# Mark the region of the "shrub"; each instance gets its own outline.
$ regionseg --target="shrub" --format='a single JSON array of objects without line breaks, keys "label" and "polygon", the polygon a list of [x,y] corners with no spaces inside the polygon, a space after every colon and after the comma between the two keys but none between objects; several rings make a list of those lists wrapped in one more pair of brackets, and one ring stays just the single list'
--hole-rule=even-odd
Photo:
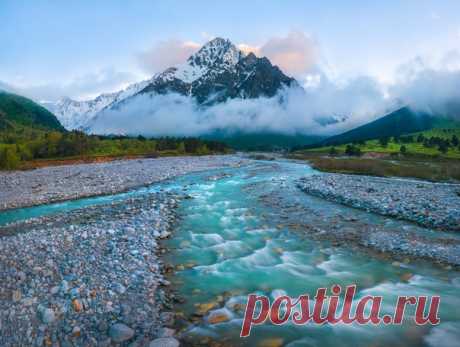
[{"label": "shrub", "polygon": [[338,153],[337,149],[335,147],[331,147],[329,151],[329,155],[332,156],[336,156]]},{"label": "shrub", "polygon": [[347,145],[346,148],[345,153],[350,156],[359,156],[361,155],[361,151],[360,148],[352,145]]},{"label": "shrub", "polygon": [[389,138],[388,137],[384,137],[379,139],[379,144],[383,147],[387,147],[389,142]]},{"label": "shrub", "polygon": [[3,149],[0,153],[0,168],[2,169],[11,170],[16,169],[19,165],[20,159],[17,153],[16,154],[16,149],[9,147]]},{"label": "shrub", "polygon": [[459,141],[458,137],[454,134],[452,137],[451,142],[454,147],[459,145]]},{"label": "shrub", "polygon": [[447,142],[442,142],[438,145],[438,149],[441,153],[445,154],[448,150],[449,147],[448,146]]}]

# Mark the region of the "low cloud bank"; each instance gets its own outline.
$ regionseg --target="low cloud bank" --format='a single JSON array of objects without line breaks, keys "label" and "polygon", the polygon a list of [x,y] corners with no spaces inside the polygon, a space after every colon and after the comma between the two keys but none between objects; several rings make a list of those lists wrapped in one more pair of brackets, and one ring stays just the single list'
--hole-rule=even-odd
[{"label": "low cloud bank", "polygon": [[225,129],[229,131],[241,131],[249,133],[267,131],[289,134],[324,134],[335,133],[355,124],[361,123],[370,118],[378,111],[385,112],[388,103],[374,81],[366,78],[359,78],[339,89],[326,79],[312,90],[303,90],[299,88],[282,89],[274,98],[234,99],[208,107],[201,107],[191,98],[177,94],[157,95],[139,95],[124,103],[117,109],[107,110],[97,116],[90,128],[93,133],[129,134],[190,136],[208,133],[217,129]]},{"label": "low cloud bank", "polygon": [[437,70],[431,69],[426,69],[405,80],[401,83],[394,86],[390,89],[391,94],[399,97],[405,103],[421,111],[438,114],[460,120],[460,71]]},{"label": "low cloud bank", "polygon": [[397,82],[389,86],[383,86],[374,79],[366,76],[358,77],[340,85],[331,81],[319,70],[309,75],[304,84],[304,89],[297,88],[283,89],[274,98],[234,99],[209,107],[201,107],[191,98],[175,94],[161,95],[139,95],[125,103],[115,110],[107,110],[100,114],[90,126],[92,133],[130,134],[189,136],[204,134],[217,129],[225,129],[229,131],[242,131],[248,133],[267,131],[288,134],[301,134],[330,135],[342,132],[365,123],[405,105],[409,105],[415,109],[453,118],[460,120],[460,70],[442,67],[437,69],[425,67],[418,61],[401,68]]}]

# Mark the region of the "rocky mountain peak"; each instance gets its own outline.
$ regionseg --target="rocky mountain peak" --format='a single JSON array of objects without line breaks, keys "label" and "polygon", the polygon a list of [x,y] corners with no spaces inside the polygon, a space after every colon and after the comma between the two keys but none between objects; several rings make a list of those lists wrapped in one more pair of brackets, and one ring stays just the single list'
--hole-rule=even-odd
[{"label": "rocky mountain peak", "polygon": [[286,86],[297,85],[293,79],[285,75],[265,57],[260,58],[252,53],[246,55],[233,44],[230,40],[218,37],[208,42],[197,52],[188,58],[184,64],[171,68],[158,75],[156,79],[139,94],[152,93],[164,94],[172,92],[194,97],[199,103],[207,105],[225,101],[230,98],[254,98],[262,96],[273,97],[279,89]]},{"label": "rocky mountain peak", "polygon": [[294,79],[285,75],[277,66],[273,66],[267,57],[258,58],[254,53],[245,54],[240,50],[228,39],[217,37],[207,43],[180,65],[171,67],[157,74],[149,80],[134,84],[121,91],[108,94],[102,94],[93,100],[83,101],[67,100],[56,105],[46,106],[55,113],[64,126],[68,129],[87,129],[92,124],[97,121],[98,115],[106,109],[118,108],[135,101],[138,94],[162,94],[175,93],[194,98],[200,105],[210,105],[236,98],[244,98],[273,97],[281,89],[286,87],[299,86]]}]

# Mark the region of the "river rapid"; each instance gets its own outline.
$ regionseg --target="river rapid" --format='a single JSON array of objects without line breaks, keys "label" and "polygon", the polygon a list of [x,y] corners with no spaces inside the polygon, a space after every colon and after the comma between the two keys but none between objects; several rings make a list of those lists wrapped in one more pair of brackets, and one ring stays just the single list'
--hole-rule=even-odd
[{"label": "river rapid", "polygon": [[[460,286],[460,274],[449,267],[432,265],[428,262],[378,254],[346,242],[337,242],[333,239],[312,238],[303,229],[308,228],[323,229],[342,226],[362,228],[371,226],[396,230],[403,228],[417,228],[411,224],[346,207],[309,196],[297,189],[294,182],[300,177],[317,173],[305,164],[278,161],[274,162],[263,162],[247,167],[197,175],[178,180],[192,198],[183,202],[179,209],[180,221],[173,237],[167,243],[170,250],[166,260],[177,269],[170,279],[184,302],[174,307],[184,318],[180,325],[183,329],[181,337],[193,345],[208,345],[215,341],[232,346],[386,346],[455,346],[460,336],[459,292]],[[281,326],[267,324],[253,327],[251,336],[242,340],[239,336],[247,297],[249,293],[265,294],[273,299],[281,295],[297,296],[308,293],[312,298],[319,287],[330,287],[335,284],[346,286],[355,283],[358,287],[358,297],[369,295],[383,295],[382,313],[392,314],[398,295],[441,295],[440,317],[442,323],[437,327],[417,326],[411,321],[415,310],[407,310],[406,320],[402,326],[314,325],[297,326],[291,323]],[[213,317],[228,317],[227,321],[212,325]],[[430,232],[418,227],[420,232]]]}]

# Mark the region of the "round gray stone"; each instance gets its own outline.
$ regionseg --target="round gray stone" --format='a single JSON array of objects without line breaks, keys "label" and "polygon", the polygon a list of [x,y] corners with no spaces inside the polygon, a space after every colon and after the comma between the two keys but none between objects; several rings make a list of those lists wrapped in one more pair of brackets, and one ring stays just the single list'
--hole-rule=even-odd
[{"label": "round gray stone", "polygon": [[110,329],[109,330],[109,335],[112,340],[117,343],[126,341],[130,339],[134,336],[134,330],[127,326],[127,325],[121,323],[117,323],[113,325],[112,325]]},{"label": "round gray stone", "polygon": [[165,337],[161,338],[158,338],[150,342],[149,347],[179,347],[180,344],[178,340],[172,337]]}]

